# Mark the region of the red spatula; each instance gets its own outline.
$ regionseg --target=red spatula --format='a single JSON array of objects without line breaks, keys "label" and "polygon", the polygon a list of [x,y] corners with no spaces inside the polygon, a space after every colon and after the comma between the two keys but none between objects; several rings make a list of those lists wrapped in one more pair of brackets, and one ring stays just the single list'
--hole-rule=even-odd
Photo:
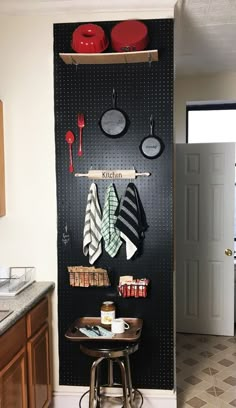
[{"label": "red spatula", "polygon": [[82,113],[78,113],[78,120],[77,124],[78,122],[79,132],[79,141],[78,156],[82,156],[83,155],[82,148],[82,129],[84,128],[85,124],[84,114]]},{"label": "red spatula", "polygon": [[66,134],[65,138],[67,143],[68,143],[69,147],[69,170],[71,174],[74,170],[73,166],[72,149],[72,145],[74,141],[75,138],[73,132],[70,130],[66,132]]}]

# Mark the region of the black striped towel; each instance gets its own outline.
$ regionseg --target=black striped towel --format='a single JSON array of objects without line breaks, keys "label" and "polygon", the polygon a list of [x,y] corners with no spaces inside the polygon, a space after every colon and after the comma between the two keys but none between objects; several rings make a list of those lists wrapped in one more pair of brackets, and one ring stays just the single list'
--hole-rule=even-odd
[{"label": "black striped towel", "polygon": [[119,211],[116,223],[116,227],[120,230],[120,235],[122,239],[126,242],[126,253],[127,259],[131,259],[137,250],[141,249],[141,244],[144,238],[144,232],[148,227],[145,214],[136,187],[133,183],[129,183],[125,192]]},{"label": "black striped towel", "polygon": [[105,244],[105,250],[111,257],[115,257],[119,249],[122,244],[120,237],[120,231],[115,226],[115,224],[117,217],[115,213],[119,204],[117,196],[114,185],[112,183],[108,188],[106,193],[105,202],[103,210],[102,224],[101,231]]},{"label": "black striped towel", "polygon": [[91,183],[90,190],[88,196],[86,209],[85,222],[83,236],[83,252],[85,256],[89,255],[89,263],[92,265],[101,254],[102,252],[101,238],[102,240],[101,229],[101,223],[102,217],[97,192],[97,187],[95,183]]}]

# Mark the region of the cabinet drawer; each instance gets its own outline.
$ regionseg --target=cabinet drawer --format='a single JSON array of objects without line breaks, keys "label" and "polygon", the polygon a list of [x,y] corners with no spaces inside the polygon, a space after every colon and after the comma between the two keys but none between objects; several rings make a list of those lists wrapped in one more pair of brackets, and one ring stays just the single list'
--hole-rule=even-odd
[{"label": "cabinet drawer", "polygon": [[26,340],[26,326],[25,317],[24,317],[15,323],[13,327],[12,327],[1,336],[0,337],[0,369],[8,363],[25,344]]},{"label": "cabinet drawer", "polygon": [[27,318],[27,336],[28,338],[32,336],[47,320],[48,316],[48,298],[46,297],[28,313]]}]

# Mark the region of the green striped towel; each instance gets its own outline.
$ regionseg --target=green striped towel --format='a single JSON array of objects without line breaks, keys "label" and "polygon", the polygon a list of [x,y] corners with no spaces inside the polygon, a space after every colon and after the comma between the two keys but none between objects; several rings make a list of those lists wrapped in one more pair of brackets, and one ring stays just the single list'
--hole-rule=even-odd
[{"label": "green striped towel", "polygon": [[105,243],[105,250],[112,258],[116,255],[122,243],[119,230],[115,226],[115,224],[117,217],[115,214],[117,208],[119,204],[116,192],[113,183],[108,188],[106,192],[105,202],[103,212],[102,222],[101,229],[101,233]]}]

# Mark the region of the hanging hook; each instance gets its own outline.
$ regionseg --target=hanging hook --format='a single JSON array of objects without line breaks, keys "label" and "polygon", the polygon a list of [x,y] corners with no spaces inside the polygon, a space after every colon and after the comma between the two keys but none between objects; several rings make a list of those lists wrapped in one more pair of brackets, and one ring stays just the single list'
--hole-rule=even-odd
[{"label": "hanging hook", "polygon": [[113,88],[112,97],[112,105],[114,109],[116,106],[116,102],[117,96],[115,88]]},{"label": "hanging hook", "polygon": [[71,57],[72,62],[75,66],[77,72],[77,68],[79,64],[79,62],[78,62],[71,56]]},{"label": "hanging hook", "polygon": [[149,51],[148,58],[149,68],[151,68],[152,59],[152,55]]},{"label": "hanging hook", "polygon": [[153,136],[153,126],[154,128],[153,114],[151,114],[150,119],[150,136]]}]

